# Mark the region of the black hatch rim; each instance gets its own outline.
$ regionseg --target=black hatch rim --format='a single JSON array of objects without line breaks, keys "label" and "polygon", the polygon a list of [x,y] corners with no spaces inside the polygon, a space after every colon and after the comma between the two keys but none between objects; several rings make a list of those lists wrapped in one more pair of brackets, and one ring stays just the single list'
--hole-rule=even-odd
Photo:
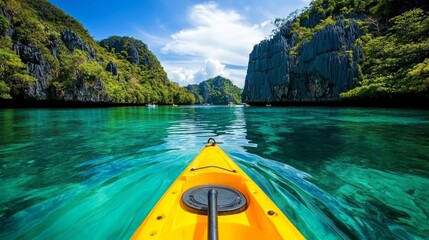
[{"label": "black hatch rim", "polygon": [[247,201],[245,197],[242,193],[235,189],[227,186],[221,185],[201,185],[188,189],[182,196],[182,202],[187,210],[191,212],[203,215],[207,215],[208,203],[208,193],[210,189],[214,189],[218,192],[217,199],[217,209],[219,215],[226,215],[239,213],[244,211],[247,207]]}]

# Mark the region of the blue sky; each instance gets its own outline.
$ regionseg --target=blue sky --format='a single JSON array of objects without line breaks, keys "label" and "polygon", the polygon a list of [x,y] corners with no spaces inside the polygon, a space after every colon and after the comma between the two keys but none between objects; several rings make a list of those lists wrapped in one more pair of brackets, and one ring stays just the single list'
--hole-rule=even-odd
[{"label": "blue sky", "polygon": [[120,1],[106,0],[48,0],[53,4],[80,21],[93,37],[98,41],[113,35],[130,36],[141,40],[147,44],[152,52],[157,56],[168,75],[170,80],[178,83],[183,86],[198,83],[209,78],[221,75],[230,79],[239,87],[243,88],[247,67],[248,57],[254,45],[268,37],[273,27],[269,22],[278,17],[286,17],[295,10],[308,6],[311,0],[221,0],[217,1],[177,0],[124,0]]}]

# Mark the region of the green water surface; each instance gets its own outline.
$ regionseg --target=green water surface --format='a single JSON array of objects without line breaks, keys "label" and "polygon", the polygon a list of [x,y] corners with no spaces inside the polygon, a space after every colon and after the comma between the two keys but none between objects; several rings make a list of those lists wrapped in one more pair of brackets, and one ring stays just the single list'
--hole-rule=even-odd
[{"label": "green water surface", "polygon": [[167,188],[201,149],[209,137],[214,137],[220,145],[266,192],[308,239],[427,239],[429,232],[429,111],[419,110],[344,108],[272,108],[211,106],[207,107],[191,106],[187,107],[159,107],[155,108],[135,107],[90,109],[0,109],[0,239],[128,239]]}]

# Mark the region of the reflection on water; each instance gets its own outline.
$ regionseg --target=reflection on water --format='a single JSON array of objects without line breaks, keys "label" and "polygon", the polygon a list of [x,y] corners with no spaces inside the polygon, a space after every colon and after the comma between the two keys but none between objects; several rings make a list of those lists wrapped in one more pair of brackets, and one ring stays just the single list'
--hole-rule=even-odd
[{"label": "reflection on water", "polygon": [[0,110],[0,239],[58,239],[117,239],[128,238],[173,181],[201,149],[209,137],[215,137],[225,151],[262,187],[304,234],[308,239],[346,239],[350,238],[387,239],[423,239],[429,235],[428,219],[429,157],[429,115],[427,111],[405,110],[326,108],[277,108],[205,107],[183,107],[84,109],[38,109]]}]

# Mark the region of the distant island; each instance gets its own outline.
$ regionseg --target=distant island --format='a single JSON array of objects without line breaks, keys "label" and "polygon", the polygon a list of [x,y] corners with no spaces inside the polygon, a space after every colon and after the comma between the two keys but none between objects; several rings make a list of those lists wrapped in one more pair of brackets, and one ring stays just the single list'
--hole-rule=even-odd
[{"label": "distant island", "polygon": [[279,105],[300,104],[317,104],[328,105],[332,103],[361,104],[376,105],[429,106],[429,33],[428,2],[416,0],[407,1],[391,0],[382,1],[350,0],[341,1],[323,0],[315,0],[305,9],[293,13],[285,19],[275,19],[276,27],[271,38],[256,45],[250,55],[242,100],[252,104],[271,103]]},{"label": "distant island", "polygon": [[60,106],[72,103],[78,106],[86,103],[111,105],[120,104],[189,104],[202,103],[225,104],[229,102],[245,102],[253,105],[262,104],[284,105],[303,104],[329,105],[333,103],[352,105],[411,106],[429,106],[429,2],[419,0],[404,1],[394,0],[379,1],[352,0],[337,1],[329,0],[313,0],[309,7],[295,12],[285,18],[279,18],[274,21],[276,26],[271,37],[255,45],[249,57],[247,73],[243,90],[238,89],[230,81],[219,76],[196,85],[182,87],[168,79],[167,75],[157,58],[142,41],[130,37],[113,36],[100,41],[95,41],[79,22],[45,0],[0,0],[0,107],[24,102],[43,103],[55,103]]},{"label": "distant island", "polygon": [[228,79],[221,76],[217,76],[217,77],[209,79],[200,83],[201,84],[188,85],[186,88],[195,95],[196,104],[220,104],[225,105],[229,103],[241,103],[242,89],[234,85],[231,80]]}]

